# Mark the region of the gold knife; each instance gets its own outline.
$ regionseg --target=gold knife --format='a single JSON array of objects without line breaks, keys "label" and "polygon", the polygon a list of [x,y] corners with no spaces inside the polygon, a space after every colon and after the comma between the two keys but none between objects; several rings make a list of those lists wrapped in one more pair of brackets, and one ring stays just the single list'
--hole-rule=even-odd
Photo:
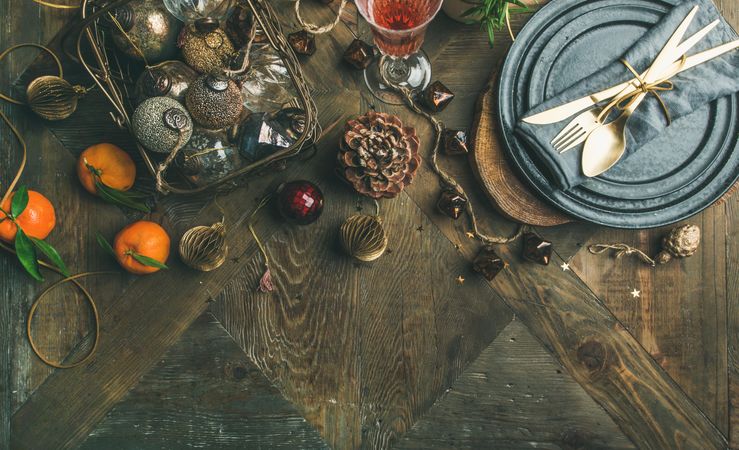
[{"label": "gold knife", "polygon": [[[633,92],[636,88],[633,83],[633,79],[591,95],[578,99],[537,114],[524,118],[523,121],[528,123],[540,125],[551,124],[564,120],[581,111],[597,104],[601,102],[612,98],[628,88],[625,93]],[[682,72],[733,50],[739,48],[739,40],[730,42],[696,54],[686,58],[684,65],[680,68],[681,61],[675,62],[664,71],[667,73],[678,70]]]}]

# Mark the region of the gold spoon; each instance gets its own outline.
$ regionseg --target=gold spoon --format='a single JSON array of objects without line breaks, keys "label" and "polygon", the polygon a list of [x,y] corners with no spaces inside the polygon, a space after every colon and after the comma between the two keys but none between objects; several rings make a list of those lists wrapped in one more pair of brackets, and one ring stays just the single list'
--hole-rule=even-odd
[{"label": "gold spoon", "polygon": [[582,165],[583,173],[588,177],[594,177],[608,170],[619,161],[625,152],[626,144],[625,130],[628,120],[646,96],[646,93],[639,93],[614,121],[606,125],[601,126],[592,132],[586,141],[583,149],[582,160]]}]

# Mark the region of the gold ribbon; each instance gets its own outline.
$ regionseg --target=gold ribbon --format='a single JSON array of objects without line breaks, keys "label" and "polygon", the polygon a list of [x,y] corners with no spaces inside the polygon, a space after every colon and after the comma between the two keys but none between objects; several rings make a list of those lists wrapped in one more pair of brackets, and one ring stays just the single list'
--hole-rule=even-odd
[{"label": "gold ribbon", "polygon": [[641,94],[652,95],[658,100],[666,118],[668,126],[672,123],[669,109],[659,93],[674,90],[674,84],[670,79],[681,70],[686,60],[684,54],[680,63],[676,69],[659,79],[653,82],[647,82],[633,67],[626,59],[620,59],[620,62],[633,74],[636,81],[630,82],[637,89],[631,92],[616,96],[601,112],[598,117],[598,122],[603,122],[613,108],[624,110],[630,108]]}]

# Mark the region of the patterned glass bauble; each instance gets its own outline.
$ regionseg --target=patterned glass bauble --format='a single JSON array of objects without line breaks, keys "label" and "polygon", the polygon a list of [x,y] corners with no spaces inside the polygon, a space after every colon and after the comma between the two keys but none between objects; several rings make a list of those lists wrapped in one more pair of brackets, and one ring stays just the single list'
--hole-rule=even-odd
[{"label": "patterned glass bauble", "polygon": [[196,122],[206,128],[213,129],[221,129],[237,123],[243,111],[243,107],[240,90],[235,81],[226,77],[210,74],[199,77],[189,88],[186,95],[186,106],[191,115]]},{"label": "patterned glass bauble", "polygon": [[237,170],[241,167],[241,160],[236,149],[230,144],[225,133],[220,131],[214,131],[196,127],[189,141],[179,152],[175,161],[187,179],[197,186],[204,186],[218,181]]},{"label": "patterned glass bauble", "polygon": [[193,128],[192,119],[182,104],[173,99],[165,97],[155,97],[146,100],[139,105],[134,112],[131,119],[131,131],[140,143],[149,150],[160,153],[167,153],[187,143],[191,136]]},{"label": "patterned glass bauble", "polygon": [[209,31],[200,31],[192,24],[186,26],[183,30],[179,40],[179,44],[182,50],[183,58],[188,65],[200,73],[209,73],[228,68],[237,52],[234,46],[223,30],[219,28]]},{"label": "patterned glass bauble", "polygon": [[145,60],[149,65],[154,63],[175,57],[177,52],[177,40],[182,24],[166,10],[160,0],[134,0],[116,9],[112,14],[113,18],[109,18],[112,39],[117,48],[130,57],[139,60]]},{"label": "patterned glass bauble", "polygon": [[254,113],[245,121],[239,125],[237,144],[241,156],[251,162],[259,161],[279,150],[287,148],[293,145],[305,131],[305,115],[303,110],[298,108],[287,108],[274,113]]},{"label": "patterned glass bauble", "polygon": [[298,96],[289,73],[280,55],[269,43],[264,44],[254,44],[250,53],[250,63],[245,75],[239,78],[243,103],[246,108],[254,112],[273,112],[278,110]]},{"label": "patterned glass bauble", "polygon": [[164,5],[169,12],[183,22],[188,23],[197,23],[201,24],[214,22],[218,27],[218,22],[227,18],[237,0],[164,0]]},{"label": "patterned glass bauble", "polygon": [[136,82],[134,90],[134,99],[137,105],[148,98],[157,97],[168,97],[176,100],[183,104],[185,100],[185,92],[191,84],[197,77],[197,73],[183,62],[179,61],[166,61],[148,68],[141,74]]},{"label": "patterned glass bauble", "polygon": [[319,188],[314,184],[308,181],[302,180],[298,180],[283,184],[278,190],[277,204],[282,217],[291,222],[301,225],[306,225],[315,222],[321,215],[324,205],[324,199],[323,194]]}]

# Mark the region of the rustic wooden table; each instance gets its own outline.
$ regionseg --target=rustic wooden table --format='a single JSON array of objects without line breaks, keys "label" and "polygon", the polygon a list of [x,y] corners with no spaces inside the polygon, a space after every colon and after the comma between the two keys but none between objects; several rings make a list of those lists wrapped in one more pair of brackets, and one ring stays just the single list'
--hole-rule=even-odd
[{"label": "rustic wooden table", "polygon": [[[194,273],[171,257],[171,270],[140,279],[122,274],[85,280],[101,307],[101,344],[93,361],[76,369],[52,371],[33,355],[25,335],[25,315],[42,286],[31,281],[10,255],[0,255],[0,343],[0,448],[291,448],[657,448],[739,448],[739,284],[739,196],[734,196],[689,220],[703,228],[703,243],[697,256],[653,270],[631,259],[616,260],[587,253],[587,243],[619,241],[655,251],[664,229],[631,232],[578,224],[537,231],[555,244],[557,256],[548,268],[521,262],[518,244],[498,249],[511,266],[490,284],[469,269],[479,245],[465,236],[465,220],[454,222],[434,210],[439,186],[426,164],[406,194],[381,204],[392,251],[373,264],[352,263],[337,247],[337,227],[359,207],[372,208],[333,176],[336,144],[345,119],[372,108],[393,112],[418,127],[428,153],[430,126],[407,110],[375,103],[357,74],[340,63],[340,55],[353,38],[350,29],[367,32],[352,9],[332,34],[318,38],[318,54],[304,61],[325,133],[314,159],[292,163],[285,172],[266,174],[219,200],[226,210],[231,257],[222,268],[209,274]],[[112,131],[102,99],[90,94],[74,118],[55,124],[41,122],[23,108],[3,105],[27,138],[30,152],[24,183],[50,196],[57,206],[58,226],[50,239],[76,271],[117,268],[94,241],[95,231],[111,236],[132,218],[83,192],[73,172],[76,155],[90,144],[111,140],[131,148],[125,133]],[[424,47],[433,60],[434,74],[458,95],[441,117],[451,127],[469,127],[478,93],[510,44],[502,32],[493,51],[477,28],[460,25],[440,14],[431,27]],[[315,180],[327,195],[327,207],[316,225],[291,227],[271,213],[260,214],[257,224],[272,260],[277,289],[272,295],[253,291],[263,266],[242,218],[268,186],[297,177]],[[33,330],[44,352],[55,358],[73,357],[89,346],[91,321],[83,300],[64,288],[43,304]],[[47,9],[27,0],[0,1],[0,48],[18,42],[49,42],[73,13]],[[163,197],[152,216],[177,237],[192,224],[210,223],[221,215],[206,195],[193,199]],[[464,160],[445,158],[440,162],[461,180],[478,207],[484,228],[506,235],[515,227],[492,212]],[[0,180],[5,187],[21,156],[5,127],[0,135]],[[0,72],[0,85],[6,90],[35,56],[29,53],[13,55]],[[739,0],[716,1],[733,26],[739,26]],[[295,28],[291,1],[274,1],[287,31]],[[331,15],[317,3],[307,13],[318,21]]]}]

